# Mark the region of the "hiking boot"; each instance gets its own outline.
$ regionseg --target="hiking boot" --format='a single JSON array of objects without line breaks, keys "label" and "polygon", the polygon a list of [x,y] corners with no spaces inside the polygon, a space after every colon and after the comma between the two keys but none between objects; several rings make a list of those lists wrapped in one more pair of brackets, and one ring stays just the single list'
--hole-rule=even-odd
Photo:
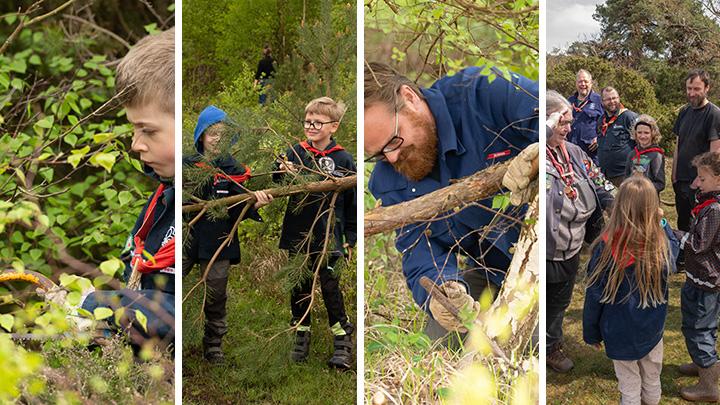
[{"label": "hiking boot", "polygon": [[353,345],[352,340],[352,336],[348,334],[344,335],[336,335],[334,338],[334,354],[328,362],[329,366],[343,370],[347,370],[351,368],[352,364],[352,349]]},{"label": "hiking boot", "polygon": [[692,362],[678,366],[678,370],[682,375],[689,376],[697,376],[699,375],[698,366]]},{"label": "hiking boot", "polygon": [[698,383],[695,386],[680,388],[680,394],[685,400],[693,402],[717,402],[720,398],[720,391],[718,388],[718,380],[720,376],[720,362],[716,362],[711,366],[707,368],[698,367],[699,379]]},{"label": "hiking boot", "polygon": [[547,366],[556,372],[561,373],[565,373],[570,371],[574,366],[573,361],[565,355],[560,344],[556,344],[551,352],[547,355],[546,362]]},{"label": "hiking boot", "polygon": [[210,347],[206,347],[204,351],[204,357],[206,361],[212,364],[221,364],[225,362],[225,357],[223,352],[220,346],[212,346]]},{"label": "hiking boot", "polygon": [[310,342],[310,331],[297,331],[295,337],[295,343],[291,352],[291,359],[295,362],[302,362],[306,360],[309,354]]}]

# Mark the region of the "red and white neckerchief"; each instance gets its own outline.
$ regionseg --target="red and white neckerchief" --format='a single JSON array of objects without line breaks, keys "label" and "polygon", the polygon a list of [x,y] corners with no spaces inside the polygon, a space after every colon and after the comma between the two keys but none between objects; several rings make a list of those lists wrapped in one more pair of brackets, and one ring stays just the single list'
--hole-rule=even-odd
[{"label": "red and white neckerchief", "polygon": [[[230,175],[220,172],[216,172],[214,175],[214,180],[213,184],[216,185],[220,179],[226,179],[238,184],[248,180],[252,177],[251,170],[248,166],[244,166],[246,171],[242,174],[236,175]],[[207,169],[211,171],[216,171],[217,169],[210,166],[203,162],[199,162],[195,165],[200,168]]]},{"label": "red and white neckerchief", "polygon": [[165,185],[161,183],[149,204],[144,216],[142,224],[134,236],[134,249],[131,264],[132,269],[144,274],[162,270],[168,267],[173,267],[175,262],[175,248],[174,235],[152,256],[145,252],[145,241],[154,221],[154,216],[158,200],[163,193]]},{"label": "red and white neckerchief", "polygon": [[705,200],[696,205],[691,211],[691,213],[693,217],[697,217],[702,210],[704,208],[715,203],[720,203],[720,198],[717,197],[719,196],[713,196]]},{"label": "red and white neckerchief", "polygon": [[621,114],[625,112],[626,110],[622,104],[620,104],[620,107],[617,114],[615,114],[608,122],[607,118],[607,114],[603,114],[603,119],[602,123],[601,132],[602,136],[606,136],[605,135],[609,126],[613,124]]},{"label": "red and white neckerchief", "polygon": [[644,150],[640,151],[637,146],[634,149],[635,155],[632,161],[639,162],[641,155],[653,152],[657,152],[661,154],[662,155],[664,155],[664,151],[662,148],[656,147],[648,148]]},{"label": "red and white neckerchief", "polygon": [[337,151],[344,150],[344,148],[338,144],[329,149],[323,150],[322,151],[312,146],[306,141],[301,141],[300,144],[301,147],[317,156],[323,157],[333,152]]},{"label": "red and white neckerchief", "polygon": [[570,158],[563,142],[559,146],[560,151],[567,166],[567,171],[563,165],[556,159],[555,155],[550,146],[546,146],[546,156],[547,158],[559,173],[562,180],[566,186],[564,190],[565,194],[572,200],[577,199],[577,191],[574,186],[575,181],[575,177]]},{"label": "red and white neckerchief", "polygon": [[577,105],[574,103],[571,104],[575,112],[582,112],[583,108],[586,106],[590,99],[590,94],[588,94],[588,95],[580,105]]}]

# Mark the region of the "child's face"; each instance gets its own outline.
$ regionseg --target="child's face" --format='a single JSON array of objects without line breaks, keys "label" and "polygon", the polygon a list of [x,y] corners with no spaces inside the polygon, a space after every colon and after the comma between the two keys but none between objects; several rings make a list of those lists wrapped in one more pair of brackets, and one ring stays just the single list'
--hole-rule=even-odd
[{"label": "child's face", "polygon": [[202,139],[203,150],[204,150],[206,154],[216,155],[218,154],[218,150],[217,146],[220,140],[225,127],[224,123],[219,123],[209,126],[203,134]]},{"label": "child's face", "polygon": [[637,142],[641,147],[645,147],[650,146],[652,139],[652,133],[650,127],[646,125],[637,125],[635,132],[635,137]]},{"label": "child's face", "polygon": [[715,192],[720,191],[720,176],[716,176],[709,168],[702,166],[697,168],[698,175],[693,182],[693,186],[699,189],[702,193]]},{"label": "child's face", "polygon": [[306,122],[324,123],[321,129],[316,129],[312,126],[308,129],[303,129],[308,140],[312,141],[314,143],[321,143],[326,141],[337,131],[339,124],[338,122],[333,122],[334,120],[324,114],[308,113],[305,117]]},{"label": "child's face", "polygon": [[127,118],[134,128],[132,144],[132,150],[139,154],[140,160],[152,168],[161,178],[174,178],[174,160],[175,154],[174,147],[175,133],[174,135],[175,124],[174,115],[163,111],[155,102],[142,106],[126,107]]}]

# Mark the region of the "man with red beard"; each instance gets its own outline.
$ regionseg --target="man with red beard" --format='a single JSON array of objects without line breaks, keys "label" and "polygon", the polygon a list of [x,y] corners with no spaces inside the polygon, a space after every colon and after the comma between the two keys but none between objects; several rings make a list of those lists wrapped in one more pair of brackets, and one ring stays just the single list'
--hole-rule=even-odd
[{"label": "man with red beard", "polygon": [[[506,79],[498,73],[495,80],[489,80],[480,67],[471,67],[437,81],[429,88],[421,88],[386,64],[368,63],[365,69],[365,136],[364,149],[369,161],[377,162],[369,181],[369,190],[385,207],[410,200],[447,186],[452,182],[509,159],[521,152],[523,159],[516,159],[503,182],[512,192],[511,202],[518,205],[532,196],[537,189],[537,183],[528,181],[532,171],[531,161],[538,155],[538,84],[515,74]],[[492,200],[488,199],[467,206],[458,212],[439,214],[438,219],[427,223],[409,224],[397,231],[396,246],[402,257],[403,271],[416,303],[431,315],[425,332],[435,340],[452,331],[466,332],[465,328],[443,307],[428,295],[418,281],[424,275],[437,282],[456,308],[466,308],[477,311],[477,298],[485,288],[499,289],[512,257],[511,246],[518,241],[520,226],[512,217],[522,218],[522,210],[515,209],[504,216],[497,216],[490,207]],[[459,255],[467,257],[466,265],[461,269]]]},{"label": "man with red beard", "polygon": [[673,128],[673,133],[678,137],[673,161],[672,180],[678,217],[678,230],[689,231],[691,215],[691,211],[695,204],[695,190],[690,187],[698,172],[691,164],[694,157],[706,152],[720,150],[720,109],[706,98],[710,88],[710,81],[708,73],[703,70],[692,70],[686,77],[686,91],[688,103],[680,112]]}]

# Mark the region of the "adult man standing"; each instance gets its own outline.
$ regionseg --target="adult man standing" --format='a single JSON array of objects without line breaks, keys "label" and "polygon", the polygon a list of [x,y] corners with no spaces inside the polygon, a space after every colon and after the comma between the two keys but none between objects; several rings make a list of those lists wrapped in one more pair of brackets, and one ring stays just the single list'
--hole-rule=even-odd
[{"label": "adult man standing", "polygon": [[625,177],[627,160],[628,156],[633,150],[635,143],[630,137],[631,129],[633,124],[637,118],[638,114],[625,108],[620,101],[619,92],[614,88],[609,86],[602,89],[601,94],[604,113],[598,127],[598,159],[599,165],[605,177],[618,187]]},{"label": "adult man standing", "polygon": [[597,133],[598,123],[603,114],[603,108],[600,95],[591,90],[593,83],[591,73],[581,68],[576,75],[576,93],[569,97],[568,99],[573,109],[573,122],[571,131],[568,137],[569,141],[581,147],[583,151],[597,163]]},{"label": "adult man standing", "polygon": [[[538,157],[538,84],[514,73],[509,79],[498,77],[492,82],[475,67],[462,70],[455,75],[440,79],[429,88],[421,88],[386,64],[368,63],[365,69],[365,151],[371,161],[377,161],[369,182],[369,190],[385,207],[413,199],[449,185],[452,180],[468,176],[493,164],[504,161],[521,152],[521,159],[515,159],[502,183],[512,190],[514,203],[521,203],[536,192],[537,183],[528,184],[533,171],[531,162]],[[402,254],[403,271],[416,303],[432,315],[425,332],[432,338],[440,338],[450,330],[464,331],[462,325],[443,307],[428,295],[418,282],[423,275],[435,281],[457,307],[477,308],[476,299],[485,287],[501,285],[511,260],[511,247],[519,238],[519,224],[508,216],[497,217],[490,209],[491,200],[479,202],[485,207],[470,204],[458,212],[450,213],[426,224],[410,224],[397,231],[396,247]],[[461,272],[458,253],[468,258],[465,270]],[[510,215],[520,216],[519,209]]]},{"label": "adult man standing", "polygon": [[681,110],[673,128],[673,132],[677,137],[677,141],[673,161],[672,180],[678,217],[678,230],[689,231],[691,211],[695,204],[694,196],[696,191],[690,187],[698,173],[691,163],[694,157],[710,150],[715,151],[720,150],[720,109],[706,98],[710,88],[710,79],[708,73],[703,70],[692,70],[686,77],[686,91],[688,102]]}]

